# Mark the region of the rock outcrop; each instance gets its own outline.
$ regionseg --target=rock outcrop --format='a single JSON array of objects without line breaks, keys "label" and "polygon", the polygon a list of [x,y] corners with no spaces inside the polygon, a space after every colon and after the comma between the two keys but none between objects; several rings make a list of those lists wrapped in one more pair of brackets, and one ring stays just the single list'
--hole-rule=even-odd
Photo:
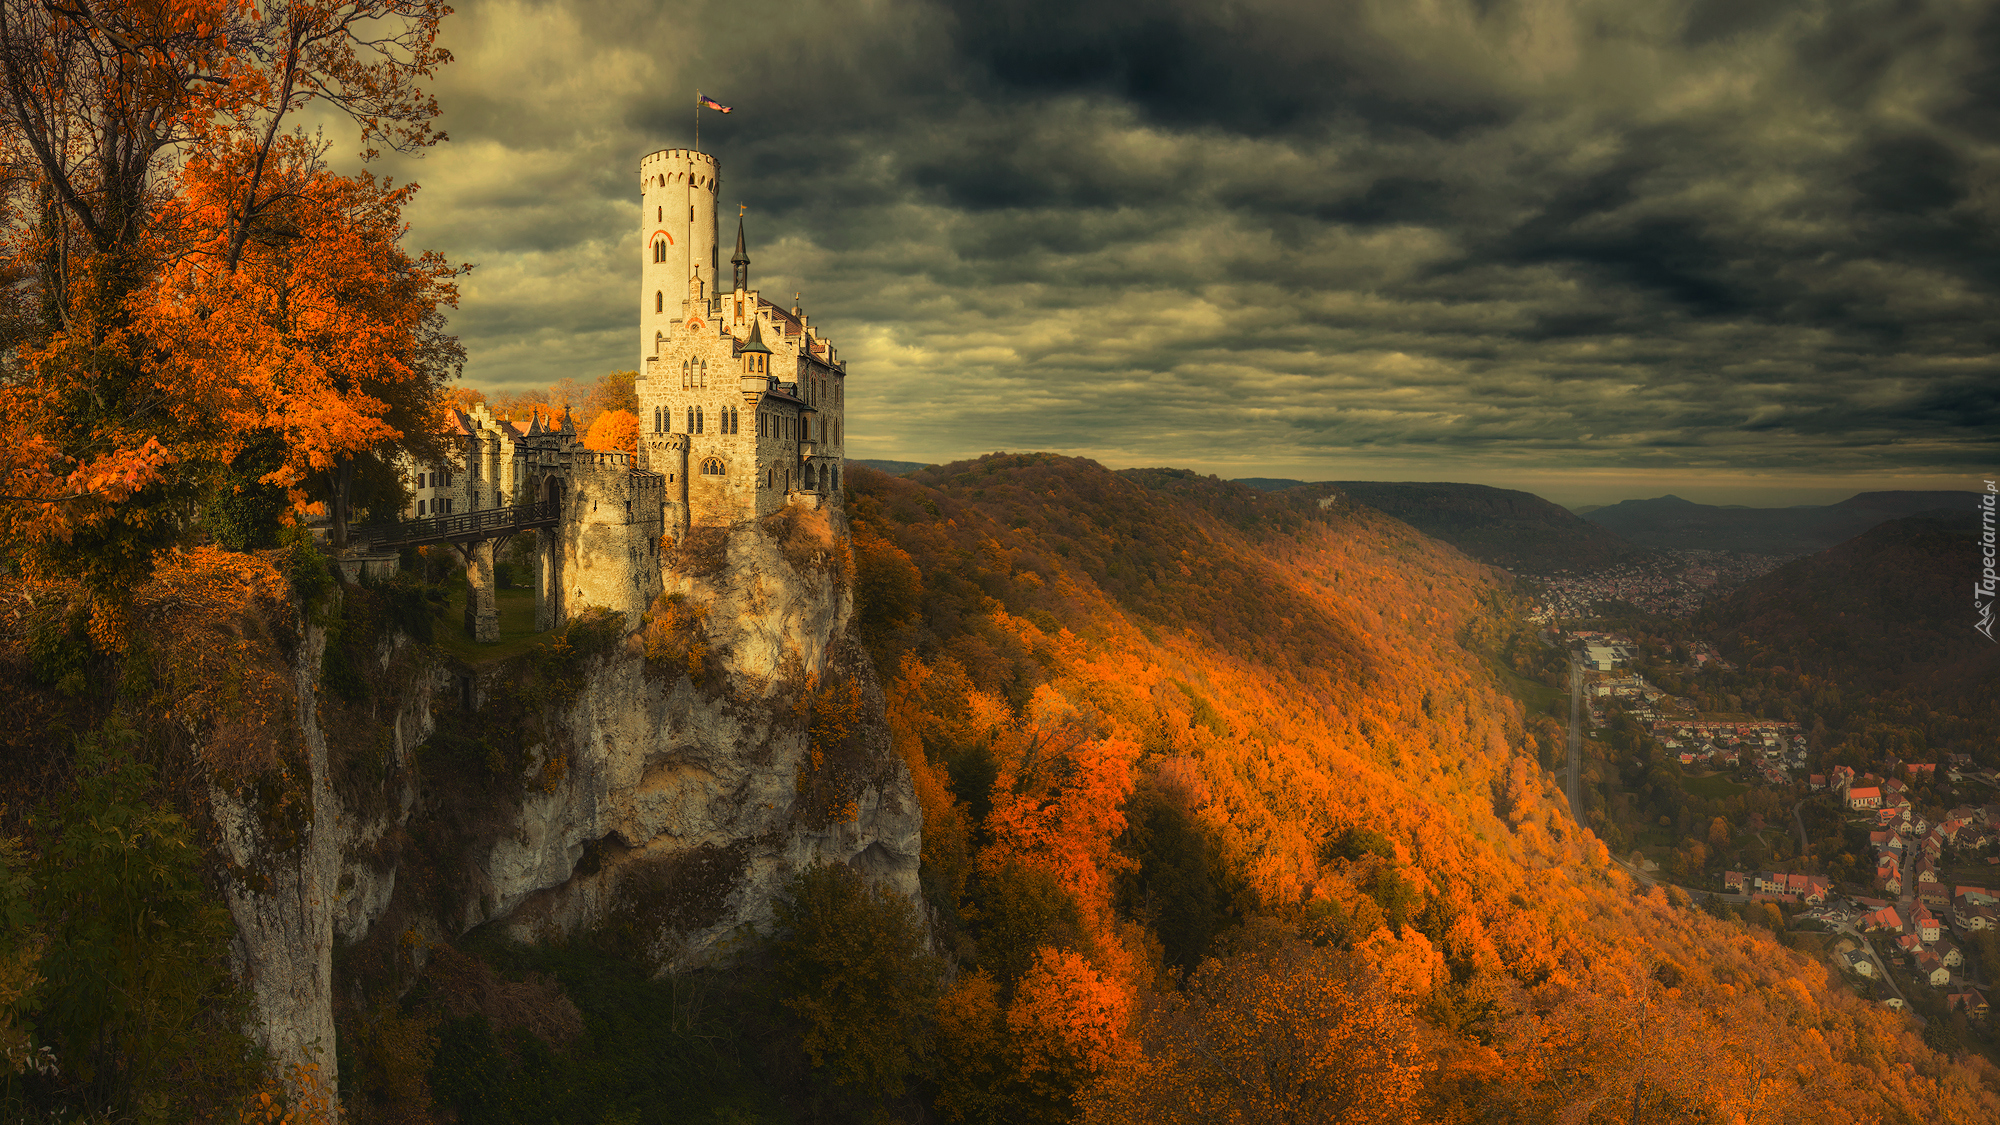
[{"label": "rock outcrop", "polygon": [[797,871],[820,862],[846,862],[900,893],[916,896],[922,820],[907,768],[890,748],[875,671],[851,629],[852,603],[846,530],[840,513],[801,506],[731,529],[695,529],[663,563],[666,592],[647,619],[576,613],[601,643],[557,663],[544,651],[473,667],[388,632],[368,670],[379,686],[364,706],[330,699],[318,673],[329,644],[319,628],[299,647],[299,720],[310,776],[304,832],[278,841],[249,797],[217,792],[213,800],[231,874],[225,891],[238,923],[238,962],[255,999],[257,1031],[283,1073],[300,1063],[332,1076],[335,944],[385,948],[420,965],[424,946],[487,924],[526,942],[568,937],[595,925],[618,924],[665,972],[699,964],[742,928],[769,923],[774,892]]}]

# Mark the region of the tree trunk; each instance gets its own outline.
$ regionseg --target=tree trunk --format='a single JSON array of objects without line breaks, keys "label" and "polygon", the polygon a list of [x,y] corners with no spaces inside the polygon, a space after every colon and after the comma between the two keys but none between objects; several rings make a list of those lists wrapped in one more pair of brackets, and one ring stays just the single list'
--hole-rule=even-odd
[{"label": "tree trunk", "polygon": [[352,487],[354,467],[352,457],[342,459],[331,473],[331,497],[329,505],[331,521],[329,536],[330,543],[337,551],[347,547],[348,505]]}]

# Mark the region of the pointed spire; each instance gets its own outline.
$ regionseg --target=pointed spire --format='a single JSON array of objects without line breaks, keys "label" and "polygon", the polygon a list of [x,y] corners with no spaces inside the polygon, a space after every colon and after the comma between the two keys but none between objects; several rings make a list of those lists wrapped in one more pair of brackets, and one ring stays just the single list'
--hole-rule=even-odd
[{"label": "pointed spire", "polygon": [[530,414],[532,420],[526,436],[537,436],[541,435],[543,431],[541,421],[541,415],[539,411],[535,411]]},{"label": "pointed spire", "polygon": [[739,349],[739,353],[756,352],[766,354],[772,354],[770,350],[762,341],[760,322],[753,319],[751,326],[751,333],[746,343]]},{"label": "pointed spire", "polygon": [[750,261],[747,251],[742,214],[739,212],[739,224],[734,255],[731,260],[734,268],[734,290],[745,292],[748,288],[748,268]]}]

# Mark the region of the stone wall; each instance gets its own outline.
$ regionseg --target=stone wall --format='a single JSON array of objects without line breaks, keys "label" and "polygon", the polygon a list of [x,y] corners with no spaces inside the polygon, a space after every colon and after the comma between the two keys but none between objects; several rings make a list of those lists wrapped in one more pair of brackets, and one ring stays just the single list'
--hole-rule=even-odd
[{"label": "stone wall", "polygon": [[570,616],[589,606],[601,606],[625,614],[633,628],[660,591],[660,548],[666,531],[667,489],[663,475],[634,469],[635,454],[589,451],[574,449],[569,481],[570,491],[561,529],[564,554],[561,570],[564,606]]}]

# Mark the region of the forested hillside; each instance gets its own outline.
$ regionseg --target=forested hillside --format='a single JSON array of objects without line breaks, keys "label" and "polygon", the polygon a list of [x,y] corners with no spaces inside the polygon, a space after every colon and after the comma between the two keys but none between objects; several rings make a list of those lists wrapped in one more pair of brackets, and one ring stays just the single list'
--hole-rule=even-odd
[{"label": "forested hillside", "polygon": [[1970,511],[1889,521],[1819,554],[1793,561],[1744,587],[1702,614],[1698,622],[1742,668],[1724,683],[1762,713],[1818,714],[1832,729],[1826,737],[1857,768],[1866,769],[1889,754],[1920,761],[1939,749],[1965,753],[1992,764],[2000,731],[2000,650],[1973,629],[1975,618],[1969,591],[1981,565],[1975,517]]},{"label": "forested hillside", "polygon": [[1991,1075],[1931,1053],[1898,1017],[1872,1007],[1769,936],[1634,886],[1569,819],[1525,748],[1518,705],[1497,693],[1474,652],[1495,626],[1500,586],[1492,571],[1369,510],[1301,488],[1270,495],[1172,470],[1111,473],[1085,460],[999,455],[897,478],[852,472],[857,585],[897,738],[926,800],[925,903],[957,974],[942,999],[919,1094],[946,1120],[1246,1121],[1389,1120],[1607,1121],[1988,1120],[2000,1110]]}]

